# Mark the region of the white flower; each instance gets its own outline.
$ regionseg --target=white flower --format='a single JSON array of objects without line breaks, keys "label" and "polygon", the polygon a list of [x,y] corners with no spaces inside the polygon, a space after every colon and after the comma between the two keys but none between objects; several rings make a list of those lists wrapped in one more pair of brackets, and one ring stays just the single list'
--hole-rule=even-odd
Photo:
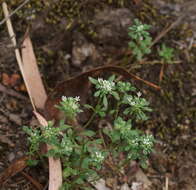
[{"label": "white flower", "polygon": [[66,96],[62,96],[61,100],[62,98],[62,101],[66,101],[67,99],[67,97]]},{"label": "white flower", "polygon": [[80,97],[78,96],[76,96],[75,99],[78,103],[80,101]]},{"label": "white flower", "polygon": [[138,97],[141,97],[142,93],[139,91],[137,94]]},{"label": "white flower", "polygon": [[92,155],[93,161],[96,162],[102,162],[104,159],[104,154],[103,156],[102,152],[95,151]]},{"label": "white flower", "polygon": [[73,110],[78,110],[79,108],[79,103],[78,102],[80,101],[80,97],[78,96],[74,97],[76,98],[70,97],[62,96],[62,100],[65,104],[65,105]]},{"label": "white flower", "polygon": [[147,146],[151,146],[152,145],[151,136],[147,136],[147,137],[143,139],[143,144]]},{"label": "white flower", "polygon": [[65,152],[72,152],[73,149],[72,144],[69,140],[65,139],[63,139],[61,143],[62,147],[63,148]]},{"label": "white flower", "polygon": [[98,78],[99,85],[99,89],[100,88],[108,92],[112,91],[113,87],[114,89],[115,83],[114,82],[106,80],[101,79],[103,78]]},{"label": "white flower", "polygon": [[131,103],[133,99],[130,95],[128,98],[127,96],[127,100],[130,104]]}]

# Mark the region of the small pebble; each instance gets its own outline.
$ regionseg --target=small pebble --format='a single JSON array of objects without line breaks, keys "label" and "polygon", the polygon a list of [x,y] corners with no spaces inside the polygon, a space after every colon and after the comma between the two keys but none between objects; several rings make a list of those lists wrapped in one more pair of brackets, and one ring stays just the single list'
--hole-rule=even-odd
[{"label": "small pebble", "polygon": [[15,159],[15,155],[12,151],[8,156],[9,163],[10,162],[11,162]]}]

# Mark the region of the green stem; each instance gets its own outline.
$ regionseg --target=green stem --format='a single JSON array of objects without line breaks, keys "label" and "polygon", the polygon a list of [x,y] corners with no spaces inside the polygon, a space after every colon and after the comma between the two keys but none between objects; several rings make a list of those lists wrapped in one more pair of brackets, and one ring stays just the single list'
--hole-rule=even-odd
[{"label": "green stem", "polygon": [[120,104],[120,102],[117,102],[115,115],[115,120],[118,116]]},{"label": "green stem", "polygon": [[97,113],[94,111],[94,112],[91,116],[87,123],[85,124],[83,128],[84,128],[84,129],[88,127],[95,117]]},{"label": "green stem", "polygon": [[95,117],[97,113],[96,110],[97,106],[100,104],[101,100],[101,98],[99,98],[98,102],[95,108],[94,112],[91,116],[87,123],[83,126],[84,129],[88,127]]}]

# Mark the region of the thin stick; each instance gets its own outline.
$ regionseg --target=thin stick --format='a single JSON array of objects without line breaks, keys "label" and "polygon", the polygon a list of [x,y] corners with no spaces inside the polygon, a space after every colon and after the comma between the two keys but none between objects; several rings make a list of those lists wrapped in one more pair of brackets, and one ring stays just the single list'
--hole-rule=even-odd
[{"label": "thin stick", "polygon": [[182,14],[175,22],[174,22],[168,27],[162,31],[161,31],[160,35],[159,33],[158,35],[153,42],[152,41],[151,47],[155,44],[162,38],[172,29],[178,25],[181,21],[181,20],[185,18],[183,17],[186,17],[187,13]]},{"label": "thin stick", "polygon": [[0,84],[0,91],[11,96],[13,96],[19,99],[26,100],[24,101],[28,101],[30,100],[26,97],[20,94],[12,89],[9,89],[4,86],[5,85]]},{"label": "thin stick", "polygon": [[168,176],[166,176],[165,183],[165,190],[168,190],[169,180]]},{"label": "thin stick", "polygon": [[16,59],[20,68],[22,75],[24,79],[25,84],[29,95],[32,106],[35,111],[35,105],[32,97],[30,93],[29,94],[30,90],[29,87],[26,81],[26,77],[24,73],[23,66],[22,66],[23,64],[19,49],[17,48],[17,44],[16,40],[15,35],[11,21],[9,17],[9,12],[7,6],[7,5],[4,1],[2,5],[2,6],[5,17],[6,19],[7,17],[6,21],[8,32],[14,47],[16,47],[15,50]]},{"label": "thin stick", "polygon": [[3,24],[12,16],[26,4],[31,0],[25,0],[22,4],[17,7],[12,13],[7,15],[0,23],[1,26]]}]

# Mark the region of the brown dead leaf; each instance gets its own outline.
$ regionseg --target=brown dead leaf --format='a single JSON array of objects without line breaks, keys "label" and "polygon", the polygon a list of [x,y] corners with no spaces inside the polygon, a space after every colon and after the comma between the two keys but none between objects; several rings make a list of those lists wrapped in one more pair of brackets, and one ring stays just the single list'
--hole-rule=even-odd
[{"label": "brown dead leaf", "polygon": [[10,78],[10,85],[13,86],[17,85],[20,80],[20,75],[16,74],[12,74]]},{"label": "brown dead leaf", "polygon": [[27,92],[27,90],[25,84],[21,84],[18,89],[18,90],[23,92]]},{"label": "brown dead leaf", "polygon": [[10,79],[8,75],[9,74],[3,73],[2,76],[2,83],[6,86],[8,86],[10,83]]},{"label": "brown dead leaf", "polygon": [[12,74],[10,77],[7,73],[3,73],[2,76],[2,82],[5,86],[9,86],[13,87],[18,84],[18,83],[20,80],[20,75],[16,74]]},{"label": "brown dead leaf", "polygon": [[18,173],[20,172],[27,166],[26,161],[30,158],[27,156],[25,156],[21,158],[12,163],[11,165],[0,174],[0,185],[1,185],[7,181],[10,177],[14,176]]},{"label": "brown dead leaf", "polygon": [[24,46],[24,48],[22,48],[22,55],[23,65],[19,67],[21,67],[26,86],[29,94],[32,99],[33,103],[37,109],[38,108],[43,109],[47,97],[40,75],[37,65],[36,60],[34,53],[32,44],[28,33],[27,33],[23,42],[22,46]]},{"label": "brown dead leaf", "polygon": [[144,173],[141,169],[138,169],[137,173],[135,175],[137,182],[141,182],[143,185],[144,189],[146,189],[150,187],[152,183]]}]

